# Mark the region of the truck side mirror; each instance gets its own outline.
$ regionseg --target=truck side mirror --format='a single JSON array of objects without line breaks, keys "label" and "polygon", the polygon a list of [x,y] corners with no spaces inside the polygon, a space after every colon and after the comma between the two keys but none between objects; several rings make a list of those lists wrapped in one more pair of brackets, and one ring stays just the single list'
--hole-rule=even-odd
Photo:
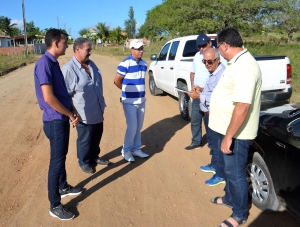
[{"label": "truck side mirror", "polygon": [[150,60],[155,61],[157,60],[157,55],[156,54],[152,54],[150,57]]}]

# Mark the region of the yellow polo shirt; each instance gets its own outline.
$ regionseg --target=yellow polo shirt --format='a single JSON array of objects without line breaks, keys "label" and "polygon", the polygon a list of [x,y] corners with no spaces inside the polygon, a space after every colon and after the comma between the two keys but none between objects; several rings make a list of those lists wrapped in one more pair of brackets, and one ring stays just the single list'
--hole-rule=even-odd
[{"label": "yellow polo shirt", "polygon": [[258,64],[251,54],[245,49],[230,60],[225,70],[211,96],[209,123],[209,127],[213,130],[221,134],[225,135],[230,122],[236,102],[251,104],[248,114],[244,122],[233,138],[249,140],[256,138],[259,121],[261,93],[261,87],[262,81],[261,72]]}]

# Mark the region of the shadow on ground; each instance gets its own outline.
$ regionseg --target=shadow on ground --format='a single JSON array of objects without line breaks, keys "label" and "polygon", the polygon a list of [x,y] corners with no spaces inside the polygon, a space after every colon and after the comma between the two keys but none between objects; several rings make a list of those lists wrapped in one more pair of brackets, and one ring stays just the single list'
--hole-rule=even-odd
[{"label": "shadow on ground", "polygon": [[[76,186],[84,188],[87,183],[98,178],[100,176],[106,172],[118,167],[124,164],[124,167],[85,191],[80,195],[67,203],[66,206],[71,208],[70,210],[77,216],[79,215],[78,211],[74,210],[77,205],[95,192],[99,190],[106,185],[112,182],[125,175],[133,169],[137,168],[145,162],[150,161],[154,155],[159,155],[159,153],[163,151],[166,144],[175,134],[179,130],[189,123],[189,122],[182,119],[180,115],[177,115],[172,117],[164,119],[154,124],[146,129],[142,133],[142,144],[146,144],[142,151],[150,155],[148,159],[136,159],[135,163],[129,164],[122,159],[121,160],[106,167],[97,172],[81,182]],[[121,155],[120,152],[123,146],[121,146],[116,149],[110,152],[102,157],[104,159],[112,159],[116,157]]]}]

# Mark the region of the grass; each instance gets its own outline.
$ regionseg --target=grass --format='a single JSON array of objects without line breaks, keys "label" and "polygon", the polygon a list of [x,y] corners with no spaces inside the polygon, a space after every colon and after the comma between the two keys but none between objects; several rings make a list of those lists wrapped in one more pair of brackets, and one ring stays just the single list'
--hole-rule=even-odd
[{"label": "grass", "polygon": [[[264,39],[260,36],[261,37],[253,37],[245,39],[245,47],[254,55],[284,55],[290,58],[292,69],[293,78],[292,82],[293,92],[290,102],[296,102],[300,100],[300,51],[299,53],[300,46],[300,42],[294,42],[286,44],[286,40],[281,38],[275,39],[272,35],[269,39]],[[129,48],[125,48],[121,45],[111,45],[93,50],[93,54],[94,53],[106,56],[114,56],[121,60],[130,54]],[[159,41],[155,42],[152,42],[150,46],[145,46],[145,50],[144,52],[143,59],[149,62],[150,56],[152,54],[158,54],[166,41]]]},{"label": "grass", "polygon": [[27,59],[25,55],[21,55],[21,54],[19,55],[8,56],[4,55],[0,55],[0,75],[3,74],[4,74],[4,72],[19,66],[35,62],[40,56],[41,55],[29,54]]}]

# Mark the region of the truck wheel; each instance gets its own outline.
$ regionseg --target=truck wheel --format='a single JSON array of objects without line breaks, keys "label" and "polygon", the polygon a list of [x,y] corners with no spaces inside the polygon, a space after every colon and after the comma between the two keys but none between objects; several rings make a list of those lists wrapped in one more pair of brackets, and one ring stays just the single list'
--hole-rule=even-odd
[{"label": "truck wheel", "polygon": [[[190,120],[191,112],[191,102],[190,98],[187,94],[178,91],[178,100],[179,110],[182,118],[186,120]],[[182,88],[186,90],[188,89],[186,84],[185,84],[182,82],[178,82],[177,87]]]},{"label": "truck wheel", "polygon": [[273,182],[265,162],[261,156],[258,152],[254,152],[253,157],[249,164],[248,164],[246,169],[247,173],[247,179],[250,184],[249,188],[249,192],[252,197],[252,202],[255,206],[264,211],[278,211],[280,208],[280,203],[274,189]]},{"label": "truck wheel", "polygon": [[156,86],[154,78],[151,72],[149,72],[149,88],[151,95],[155,96],[158,95],[163,94],[163,91]]}]

